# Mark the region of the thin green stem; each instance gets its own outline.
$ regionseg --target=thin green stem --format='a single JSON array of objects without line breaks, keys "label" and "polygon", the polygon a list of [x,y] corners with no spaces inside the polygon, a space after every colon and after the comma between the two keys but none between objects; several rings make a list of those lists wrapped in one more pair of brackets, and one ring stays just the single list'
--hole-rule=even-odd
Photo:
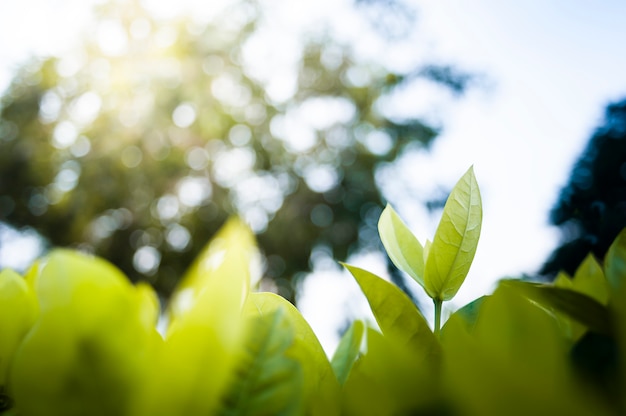
[{"label": "thin green stem", "polygon": [[438,299],[433,299],[435,308],[434,315],[435,313],[434,320],[434,333],[436,337],[439,337],[440,332],[441,320],[442,305],[443,301]]}]

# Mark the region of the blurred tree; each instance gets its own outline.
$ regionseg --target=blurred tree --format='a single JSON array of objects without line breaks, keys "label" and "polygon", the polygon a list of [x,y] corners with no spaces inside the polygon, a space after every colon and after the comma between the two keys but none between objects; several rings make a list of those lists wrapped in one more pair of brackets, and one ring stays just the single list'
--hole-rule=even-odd
[{"label": "blurred tree", "polygon": [[397,119],[379,110],[379,100],[418,78],[447,86],[455,93],[462,92],[470,78],[449,68],[426,65],[403,72],[389,69],[383,63],[359,60],[349,45],[311,36],[303,47],[291,52],[296,69],[294,77],[274,60],[282,45],[271,45],[261,8],[255,1],[235,2],[200,24],[192,19],[159,20],[144,11],[138,1],[105,3],[101,8],[96,28],[79,49],[58,58],[37,60],[22,67],[0,103],[0,218],[15,226],[31,226],[53,245],[78,247],[109,259],[135,280],[148,280],[166,297],[185,268],[230,213],[239,213],[255,230],[265,257],[265,274],[285,297],[293,299],[291,280],[296,272],[309,270],[312,249],[320,246],[337,259],[345,259],[354,249],[379,245],[375,225],[383,202],[374,177],[378,163],[394,161],[409,144],[427,146],[437,131],[416,119]]},{"label": "blurred tree", "polygon": [[607,106],[603,123],[593,134],[585,150],[573,168],[569,182],[562,190],[558,201],[551,211],[550,218],[551,223],[559,227],[562,235],[562,244],[553,252],[540,271],[543,276],[554,277],[561,269],[571,275],[588,253],[592,252],[598,259],[603,259],[610,245],[618,234],[626,225],[626,99]]}]

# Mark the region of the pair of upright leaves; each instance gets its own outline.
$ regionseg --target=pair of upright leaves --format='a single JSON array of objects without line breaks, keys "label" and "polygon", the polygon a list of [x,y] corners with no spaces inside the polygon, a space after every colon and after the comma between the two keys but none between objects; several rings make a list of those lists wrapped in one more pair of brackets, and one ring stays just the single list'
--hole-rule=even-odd
[{"label": "pair of upright leaves", "polygon": [[389,204],[385,209],[379,219],[379,233],[384,246],[390,258],[397,267],[409,275],[422,286],[432,299],[440,301],[450,300],[455,296],[465,279],[475,254],[480,234],[482,221],[482,204],[479,188],[471,166],[454,187],[444,207],[443,213],[432,243],[428,239],[423,246]]},{"label": "pair of upright leaves", "polygon": [[[357,322],[344,335],[331,362],[343,387],[343,410],[348,414],[368,415],[409,413],[417,409],[436,408],[440,397],[439,378],[441,359],[441,344],[422,315],[405,293],[393,284],[363,269],[344,264],[354,277],[367,299],[382,334]],[[482,209],[480,193],[471,167],[454,187],[444,208],[442,218],[432,243],[427,240],[424,247],[390,206],[386,207],[379,220],[379,234],[388,254],[397,267],[414,278],[437,303],[451,299],[459,289],[467,274],[476,250],[482,221]]]}]

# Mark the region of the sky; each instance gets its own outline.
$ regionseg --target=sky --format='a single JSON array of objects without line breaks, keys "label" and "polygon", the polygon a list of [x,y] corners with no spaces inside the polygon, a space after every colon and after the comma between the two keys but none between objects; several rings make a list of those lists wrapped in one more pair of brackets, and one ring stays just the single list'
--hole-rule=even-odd
[{"label": "sky", "polygon": [[[429,89],[410,90],[389,105],[411,114],[417,113],[442,125],[442,132],[428,153],[423,152],[405,157],[393,168],[382,173],[386,196],[421,241],[433,237],[440,213],[429,213],[418,202],[452,186],[472,164],[482,193],[484,216],[482,233],[475,259],[465,284],[446,310],[450,311],[492,290],[498,278],[535,272],[558,242],[558,231],[548,225],[548,214],[594,127],[601,123],[604,106],[626,95],[626,24],[626,2],[547,1],[533,0],[523,2],[426,0],[416,1],[418,30],[411,50],[415,57],[452,64],[480,75],[480,83],[459,99],[444,99],[439,102],[421,99]],[[14,68],[30,55],[58,53],[76,40],[77,29],[72,22],[89,22],[89,2],[77,0],[23,0],[19,2],[0,1],[0,89],[6,88]],[[320,256],[313,276],[305,281],[299,307],[318,335],[327,351],[332,351],[336,342],[335,329],[342,325],[346,316],[368,316],[367,306],[356,285],[331,259]],[[274,26],[298,28],[326,17],[324,10],[345,6],[346,1],[266,1],[278,11]],[[348,261],[385,275],[380,256],[364,255]],[[360,29],[354,29],[350,21],[337,21],[334,26],[338,37],[364,36]],[[5,245],[0,251],[0,264],[6,265],[26,250],[8,250]],[[424,314],[432,320],[432,313],[417,283],[408,285],[424,305]],[[145,1],[163,13],[170,13],[172,5],[186,2]],[[361,53],[376,55],[376,44],[364,42]],[[398,60],[398,65],[410,64],[409,53]]]}]

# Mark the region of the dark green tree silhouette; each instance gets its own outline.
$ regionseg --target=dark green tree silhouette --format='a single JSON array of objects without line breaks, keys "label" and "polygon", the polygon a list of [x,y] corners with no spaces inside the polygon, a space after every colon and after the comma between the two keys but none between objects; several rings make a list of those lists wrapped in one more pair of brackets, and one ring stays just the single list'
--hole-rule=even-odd
[{"label": "dark green tree silhouette", "polygon": [[138,2],[103,4],[99,31],[122,41],[120,50],[98,43],[98,37],[88,35],[81,50],[60,58],[35,60],[21,68],[0,103],[0,218],[15,227],[34,227],[51,245],[78,247],[109,259],[134,280],[148,280],[164,297],[170,293],[183,271],[227,217],[236,212],[253,225],[265,257],[265,277],[273,280],[281,294],[293,300],[291,277],[309,268],[311,250],[317,246],[327,247],[340,260],[356,249],[380,244],[371,234],[374,216],[383,206],[375,175],[378,164],[392,162],[411,144],[428,145],[438,132],[417,119],[400,119],[382,113],[377,105],[382,98],[420,77],[448,86],[455,92],[462,92],[470,78],[449,68],[428,64],[403,72],[393,71],[380,62],[361,62],[349,47],[328,39],[310,38],[299,54],[296,86],[278,99],[265,79],[256,75],[245,54],[264,16],[256,2],[238,2],[201,27],[185,19],[158,21],[143,11]]},{"label": "dark green tree silhouette", "polygon": [[540,274],[553,278],[561,269],[571,275],[589,253],[593,253],[599,260],[603,259],[610,245],[618,234],[626,225],[626,99],[607,106],[603,123],[595,131],[589,141],[586,148],[574,166],[568,183],[562,190],[558,201],[553,208],[550,215],[550,222],[560,228],[563,242],[552,254],[540,270]]}]

